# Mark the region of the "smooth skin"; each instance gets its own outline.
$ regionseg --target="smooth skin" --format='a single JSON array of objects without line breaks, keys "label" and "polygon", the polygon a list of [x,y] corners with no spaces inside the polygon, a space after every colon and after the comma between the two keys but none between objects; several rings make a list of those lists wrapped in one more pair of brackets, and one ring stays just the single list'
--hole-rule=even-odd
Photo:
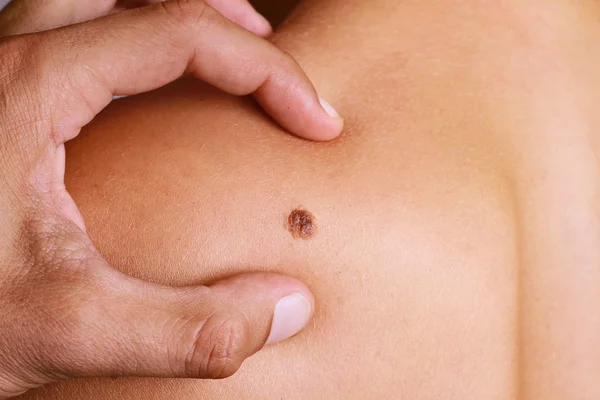
[{"label": "smooth skin", "polygon": [[[51,16],[40,28],[36,1],[18,0],[0,14],[0,25],[4,33],[12,36],[0,40],[0,238],[0,400],[44,384],[68,377],[137,375],[144,376],[214,378],[232,375],[246,358],[267,343],[278,342],[300,331],[313,313],[314,301],[310,290],[296,279],[276,274],[243,274],[205,286],[170,287],[135,279],[116,271],[101,257],[87,235],[83,219],[64,185],[65,143],[78,135],[79,131],[117,95],[130,95],[158,88],[186,73],[234,95],[251,94],[276,121],[297,135],[312,140],[328,140],[340,134],[342,121],[327,105],[328,114],[307,77],[292,58],[249,31],[225,19],[208,4],[197,0],[169,2],[124,12],[72,26],[25,35],[21,34],[90,19],[109,11],[113,3],[104,1],[102,9],[86,8],[98,2],[72,2],[69,14],[60,14],[65,2],[43,2],[43,12]],[[244,1],[214,1],[210,4],[228,11],[230,19],[256,27],[247,18],[250,8]]]}]

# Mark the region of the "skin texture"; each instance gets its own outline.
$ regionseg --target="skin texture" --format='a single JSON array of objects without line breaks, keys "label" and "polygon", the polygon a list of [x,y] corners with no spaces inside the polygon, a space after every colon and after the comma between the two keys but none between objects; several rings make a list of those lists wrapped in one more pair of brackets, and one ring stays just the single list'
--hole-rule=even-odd
[{"label": "skin texture", "polygon": [[[68,149],[67,186],[80,207],[90,234],[104,256],[126,274],[174,286],[207,282],[242,271],[280,271],[306,281],[317,299],[315,316],[308,329],[288,342],[267,348],[247,361],[236,376],[220,382],[140,379],[79,381],[47,387],[26,398],[34,399],[142,399],[362,399],[366,398],[451,399],[596,399],[600,397],[600,313],[600,227],[598,195],[599,117],[595,109],[600,95],[599,9],[595,2],[537,1],[375,1],[323,0],[304,3],[272,39],[300,61],[317,87],[346,118],[346,128],[341,138],[319,145],[286,135],[249,100],[226,96],[190,81],[182,81],[153,93],[115,102]],[[318,228],[309,239],[294,238],[287,229],[288,215],[297,208],[311,212]]]},{"label": "skin texture", "polygon": [[[14,0],[8,4],[3,11],[2,24],[0,24],[0,36],[4,36],[42,31],[95,19],[99,17],[128,9],[136,8],[163,2],[163,0],[106,0],[102,1],[84,0],[75,1],[69,0]],[[209,0],[206,2],[230,20],[261,36],[269,35],[272,31],[270,24],[261,14],[256,12],[247,0]]]},{"label": "skin texture", "polygon": [[[0,400],[60,379],[99,376],[134,376],[216,378],[232,375],[246,358],[262,348],[265,343],[279,343],[304,329],[314,311],[314,300],[307,286],[292,277],[262,272],[241,274],[206,285],[172,287],[133,278],[114,269],[100,254],[88,236],[79,210],[65,187],[65,143],[79,134],[81,129],[117,95],[135,94],[161,87],[186,73],[231,94],[252,95],[268,114],[299,137],[316,140],[330,140],[341,132],[343,121],[319,95],[294,59],[263,39],[232,22],[200,0],[180,0],[124,12],[56,30],[0,38],[0,210]],[[0,14],[0,26],[17,33],[20,27],[10,8]]]}]

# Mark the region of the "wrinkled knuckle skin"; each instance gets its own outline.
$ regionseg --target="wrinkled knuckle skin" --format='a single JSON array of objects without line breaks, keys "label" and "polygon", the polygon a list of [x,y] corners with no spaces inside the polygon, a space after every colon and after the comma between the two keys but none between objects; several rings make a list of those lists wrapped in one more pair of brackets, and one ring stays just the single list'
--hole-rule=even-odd
[{"label": "wrinkled knuckle skin", "polygon": [[160,7],[179,24],[185,24],[198,25],[204,18],[206,10],[208,6],[203,0],[172,0],[160,4]]},{"label": "wrinkled knuckle skin", "polygon": [[186,375],[191,376],[212,379],[219,379],[228,377],[235,373],[248,355],[247,349],[249,326],[247,319],[242,316],[226,317],[215,315],[207,320],[200,330],[193,343],[186,361]]}]

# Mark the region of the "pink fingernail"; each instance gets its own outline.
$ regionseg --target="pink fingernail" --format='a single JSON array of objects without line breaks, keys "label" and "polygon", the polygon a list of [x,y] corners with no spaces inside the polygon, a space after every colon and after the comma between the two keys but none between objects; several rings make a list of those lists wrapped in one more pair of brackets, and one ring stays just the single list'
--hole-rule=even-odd
[{"label": "pink fingernail", "polygon": [[339,118],[340,116],[338,112],[325,100],[320,96],[319,97],[319,101],[322,107],[330,117],[335,118]]},{"label": "pink fingernail", "polygon": [[309,320],[311,315],[311,303],[301,293],[293,293],[280,299],[275,308],[270,333],[268,338],[266,344],[276,343],[291,337],[299,332],[305,327]]}]

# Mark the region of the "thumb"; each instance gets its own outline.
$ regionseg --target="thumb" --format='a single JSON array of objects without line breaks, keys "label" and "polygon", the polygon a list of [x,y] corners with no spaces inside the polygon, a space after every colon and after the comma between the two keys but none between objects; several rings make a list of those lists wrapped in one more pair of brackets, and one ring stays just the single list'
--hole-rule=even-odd
[{"label": "thumb", "polygon": [[106,279],[93,290],[95,298],[78,309],[77,313],[82,319],[75,330],[76,334],[64,342],[70,344],[71,352],[65,359],[64,372],[69,376],[112,376],[123,375],[169,377],[224,378],[236,372],[244,360],[262,348],[265,343],[275,343],[293,336],[304,328],[311,316],[314,305],[313,297],[305,285],[290,277],[264,273],[244,274],[220,281],[210,286],[172,288],[135,280],[110,270]]}]

